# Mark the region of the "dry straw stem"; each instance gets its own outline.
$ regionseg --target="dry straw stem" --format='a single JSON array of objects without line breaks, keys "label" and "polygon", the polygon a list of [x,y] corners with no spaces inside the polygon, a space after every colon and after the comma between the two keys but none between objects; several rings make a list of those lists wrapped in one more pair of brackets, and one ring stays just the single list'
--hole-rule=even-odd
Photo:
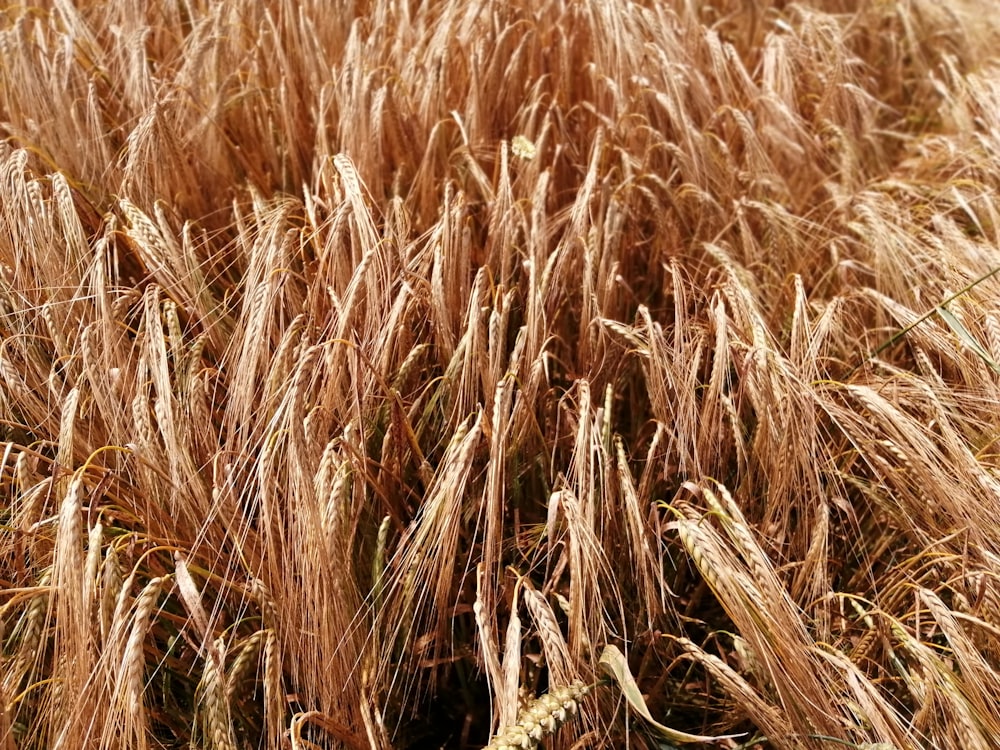
[{"label": "dry straw stem", "polygon": [[[827,737],[870,747],[987,746],[996,736],[1000,561],[998,414],[1000,175],[998,23],[973,0],[635,2],[456,0],[330,4],[312,1],[46,3],[0,9],[0,674],[5,747],[139,747],[335,745],[483,747],[497,727],[517,726],[519,687],[556,694],[595,669],[595,649],[621,642],[650,713],[691,736],[763,735],[774,748],[823,747]],[[607,692],[590,700],[581,732],[546,733],[561,719],[552,705],[514,740],[553,746],[653,747]]]}]

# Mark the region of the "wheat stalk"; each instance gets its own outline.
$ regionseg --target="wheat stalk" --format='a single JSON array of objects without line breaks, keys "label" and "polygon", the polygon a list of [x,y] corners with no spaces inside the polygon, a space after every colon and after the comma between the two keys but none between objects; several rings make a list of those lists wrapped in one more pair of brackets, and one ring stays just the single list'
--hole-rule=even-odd
[{"label": "wheat stalk", "polygon": [[[0,626],[11,631],[0,667],[3,747],[251,745],[276,750],[320,737],[351,746],[463,745],[501,725],[511,746],[562,744],[549,734],[571,711],[557,700],[599,643],[626,640],[643,700],[701,728],[765,734],[777,750],[820,750],[829,740],[912,748],[987,744],[996,737],[1000,480],[998,227],[1000,25],[973,0],[604,3],[369,0],[326,12],[323,3],[60,1],[0,11],[0,446]],[[577,743],[620,748],[644,742],[609,702],[597,702]],[[520,712],[517,699],[543,667],[553,691]],[[468,679],[477,644],[493,710]],[[178,596],[154,613],[170,579]],[[263,701],[237,690],[263,681]],[[437,721],[439,705],[466,723]]]}]

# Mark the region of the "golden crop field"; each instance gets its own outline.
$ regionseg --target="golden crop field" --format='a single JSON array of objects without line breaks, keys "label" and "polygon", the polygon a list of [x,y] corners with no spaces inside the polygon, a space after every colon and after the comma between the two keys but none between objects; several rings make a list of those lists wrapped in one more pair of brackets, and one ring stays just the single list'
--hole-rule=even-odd
[{"label": "golden crop field", "polygon": [[471,749],[974,750],[1000,747],[1000,58],[1000,17],[991,1],[883,0],[272,0],[46,0],[0,8],[0,748],[266,750]]}]

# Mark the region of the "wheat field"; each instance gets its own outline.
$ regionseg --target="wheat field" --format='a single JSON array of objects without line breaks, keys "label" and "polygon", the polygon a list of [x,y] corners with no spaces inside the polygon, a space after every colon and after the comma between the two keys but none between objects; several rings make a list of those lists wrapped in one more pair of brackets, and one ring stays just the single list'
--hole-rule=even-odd
[{"label": "wheat field", "polygon": [[1000,748],[1000,59],[993,57],[1000,30],[988,0],[670,0],[344,0],[45,1],[0,9],[0,748],[197,748],[207,750],[714,748],[905,750]]}]

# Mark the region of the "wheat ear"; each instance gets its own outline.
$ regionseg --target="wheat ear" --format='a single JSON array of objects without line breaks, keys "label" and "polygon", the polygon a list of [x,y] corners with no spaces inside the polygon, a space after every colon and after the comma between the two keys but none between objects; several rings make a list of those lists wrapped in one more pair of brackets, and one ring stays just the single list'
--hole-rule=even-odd
[{"label": "wheat ear", "polygon": [[523,710],[519,713],[516,724],[501,729],[491,740],[484,750],[535,750],[545,735],[551,735],[576,712],[582,699],[594,687],[575,680],[571,685],[555,689],[535,699]]}]

